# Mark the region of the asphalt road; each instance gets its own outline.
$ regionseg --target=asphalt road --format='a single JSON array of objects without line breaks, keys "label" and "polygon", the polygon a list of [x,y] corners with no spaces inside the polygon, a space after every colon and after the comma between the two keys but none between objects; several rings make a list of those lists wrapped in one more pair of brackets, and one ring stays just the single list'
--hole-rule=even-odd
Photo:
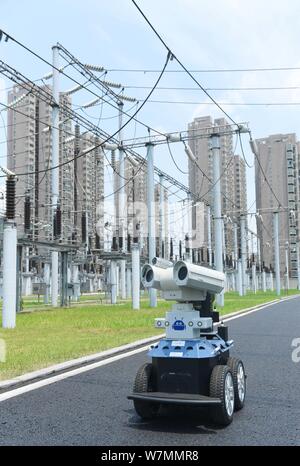
[{"label": "asphalt road", "polygon": [[0,445],[113,445],[174,446],[227,445],[300,445],[300,364],[292,361],[292,339],[300,336],[300,297],[264,309],[233,321],[229,323],[231,337],[235,339],[235,348],[231,355],[237,355],[243,359],[248,377],[246,405],[243,410],[235,414],[233,423],[225,428],[216,428],[202,412],[190,410],[165,410],[160,418],[150,422],[141,421],[134,411],[132,402],[125,398],[131,389],[137,368],[148,359],[145,352],[10,399],[0,403]]}]

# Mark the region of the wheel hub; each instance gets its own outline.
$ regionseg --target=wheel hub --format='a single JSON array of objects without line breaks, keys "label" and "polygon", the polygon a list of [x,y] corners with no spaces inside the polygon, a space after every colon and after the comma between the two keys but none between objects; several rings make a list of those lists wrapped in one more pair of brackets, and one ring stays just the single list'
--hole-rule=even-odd
[{"label": "wheel hub", "polygon": [[233,380],[232,376],[229,372],[226,376],[225,381],[225,403],[227,414],[230,416],[232,416],[234,409],[234,391]]}]

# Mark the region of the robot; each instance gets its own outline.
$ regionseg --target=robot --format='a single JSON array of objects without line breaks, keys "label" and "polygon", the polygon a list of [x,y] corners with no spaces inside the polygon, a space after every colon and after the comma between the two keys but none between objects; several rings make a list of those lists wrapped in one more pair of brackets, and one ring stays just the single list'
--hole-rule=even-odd
[{"label": "robot", "polygon": [[180,260],[174,264],[166,260],[155,258],[152,264],[145,264],[142,269],[142,283],[145,288],[154,288],[161,291],[162,298],[176,302],[164,318],[155,319],[155,327],[165,329],[166,336],[150,348],[148,355],[153,362],[143,364],[137,372],[132,393],[127,398],[133,401],[136,412],[142,419],[152,419],[158,415],[161,405],[207,407],[212,421],[219,425],[227,425],[232,422],[234,412],[243,408],[246,394],[246,378],[244,365],[241,359],[230,356],[230,351],[233,347],[233,340],[228,338],[228,328],[222,323],[215,329],[213,324],[219,322],[219,313],[213,310],[214,296],[223,290],[225,278],[223,273],[185,261]]}]

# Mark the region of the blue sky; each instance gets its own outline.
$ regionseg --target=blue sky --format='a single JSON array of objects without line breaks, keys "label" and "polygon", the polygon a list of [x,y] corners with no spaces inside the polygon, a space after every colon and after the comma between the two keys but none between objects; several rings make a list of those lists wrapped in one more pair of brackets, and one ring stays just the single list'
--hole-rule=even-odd
[{"label": "blue sky", "polygon": [[[251,2],[239,0],[139,0],[139,4],[169,45],[189,69],[273,67],[300,67],[299,46],[300,42],[300,2],[296,0],[279,1],[255,0]],[[102,65],[107,69],[161,69],[166,58],[166,51],[138,13],[130,0],[84,0],[53,0],[49,2],[12,0],[0,0],[2,28],[51,62],[51,46],[59,41],[84,62]],[[160,104],[148,103],[138,117],[153,127],[165,131],[185,130],[192,117],[210,114],[217,118],[223,114],[211,105],[200,90],[193,91],[167,90],[157,90],[152,99],[199,102],[199,105]],[[272,106],[245,106],[225,105],[225,109],[236,121],[249,121],[254,137],[262,137],[273,133],[298,131],[299,106],[278,107]],[[300,70],[271,72],[201,73],[195,75],[205,87],[257,87],[300,86]],[[271,102],[300,102],[300,90],[241,91],[210,91],[215,99],[222,103]],[[11,42],[0,43],[0,58],[33,79],[37,79],[48,71],[48,67]],[[109,72],[106,78],[126,85],[151,86],[157,75],[148,73]],[[187,184],[187,178],[178,172],[172,162],[165,146],[156,150],[156,164]],[[195,87],[190,78],[182,73],[166,73],[160,86],[176,86]],[[117,118],[105,119],[116,116],[113,108],[103,108],[102,116],[104,125],[108,131],[113,131],[117,124]],[[148,134],[145,129],[132,124],[126,130],[126,137]],[[254,201],[254,185],[253,170],[248,170],[249,205]],[[173,149],[176,159],[185,168],[187,161],[181,145]],[[149,92],[144,89],[126,89],[126,94],[142,99]],[[75,103],[83,103],[93,98],[82,93],[74,98]],[[246,137],[244,137],[245,150],[249,163],[253,162]],[[100,110],[96,108],[89,113],[95,119]],[[64,81],[61,88],[72,87],[72,83]],[[170,62],[169,69],[179,69],[175,62]],[[11,84],[7,81],[0,81],[2,89]],[[1,141],[6,137],[1,128]],[[2,156],[5,145],[1,144]]]}]

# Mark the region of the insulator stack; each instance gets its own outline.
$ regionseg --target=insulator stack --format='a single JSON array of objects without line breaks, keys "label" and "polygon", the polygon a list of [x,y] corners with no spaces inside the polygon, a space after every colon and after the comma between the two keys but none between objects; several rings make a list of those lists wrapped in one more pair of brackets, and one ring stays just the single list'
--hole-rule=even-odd
[{"label": "insulator stack", "polygon": [[86,220],[86,215],[87,214],[83,213],[81,219],[81,225],[82,239],[82,243],[86,243],[87,237]]},{"label": "insulator stack", "polygon": [[113,170],[117,169],[116,168],[116,157],[114,149],[111,153],[111,165]]},{"label": "insulator stack", "polygon": [[30,229],[31,225],[31,202],[29,197],[27,197],[25,198],[24,211],[24,228],[27,233]]},{"label": "insulator stack", "polygon": [[174,255],[173,246],[173,240],[171,237],[170,242],[170,260],[172,260]]},{"label": "insulator stack", "polygon": [[59,238],[61,235],[62,229],[62,225],[61,210],[59,206],[58,206],[54,215],[54,225],[53,232],[54,238]]},{"label": "insulator stack", "polygon": [[179,258],[182,259],[182,242],[180,239],[179,244]]},{"label": "insulator stack", "polygon": [[131,236],[129,233],[127,236],[127,251],[130,252],[131,252]]},{"label": "insulator stack", "polygon": [[98,234],[96,232],[95,245],[96,249],[100,249],[100,238]]},{"label": "insulator stack", "polygon": [[117,239],[114,235],[112,243],[112,250],[116,251],[118,248]]},{"label": "insulator stack", "polygon": [[6,179],[6,218],[9,219],[14,219],[15,217],[15,198],[16,192],[15,194],[16,188],[16,181],[14,177]]}]

